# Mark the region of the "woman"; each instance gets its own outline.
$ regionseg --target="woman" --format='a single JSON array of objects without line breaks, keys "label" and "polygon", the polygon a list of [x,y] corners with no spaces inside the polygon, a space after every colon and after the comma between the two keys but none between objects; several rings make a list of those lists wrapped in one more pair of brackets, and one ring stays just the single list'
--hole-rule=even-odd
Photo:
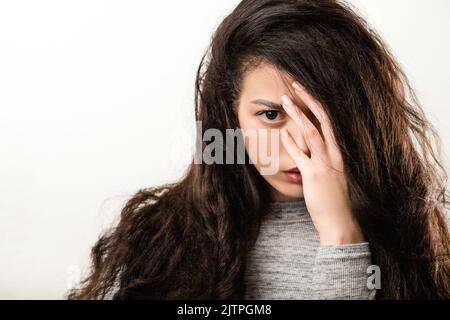
[{"label": "woman", "polygon": [[[280,290],[291,290],[287,298],[449,299],[450,295],[449,233],[445,213],[447,203],[446,174],[439,158],[439,138],[426,117],[406,77],[380,37],[345,3],[332,0],[244,0],[223,21],[215,32],[209,49],[199,65],[196,86],[196,119],[202,123],[201,136],[210,129],[216,129],[225,134],[226,129],[264,129],[271,133],[281,133],[279,139],[263,141],[277,161],[276,172],[263,173],[264,165],[245,138],[245,163],[222,164],[194,159],[181,181],[167,185],[140,190],[126,203],[117,226],[102,235],[92,250],[92,269],[80,289],[69,292],[68,299],[102,299],[111,296],[115,299],[224,299],[281,297]],[[263,291],[264,284],[273,283],[276,278],[266,278],[281,266],[306,279],[307,290],[272,286],[270,291]],[[371,266],[379,268],[381,284],[374,290],[362,287],[362,271]],[[279,213],[295,220],[295,226],[303,228],[300,234],[283,232],[290,224],[274,218]],[[343,280],[327,276],[332,271],[347,272]],[[209,144],[203,140],[196,154],[204,155]],[[311,220],[298,220],[298,211]],[[294,245],[290,242],[293,234],[298,234]],[[332,261],[332,269],[327,269],[325,261]],[[322,255],[319,263],[311,254]],[[267,236],[272,227],[279,231]],[[286,252],[283,240],[290,243]],[[323,288],[331,280],[331,288]]]}]

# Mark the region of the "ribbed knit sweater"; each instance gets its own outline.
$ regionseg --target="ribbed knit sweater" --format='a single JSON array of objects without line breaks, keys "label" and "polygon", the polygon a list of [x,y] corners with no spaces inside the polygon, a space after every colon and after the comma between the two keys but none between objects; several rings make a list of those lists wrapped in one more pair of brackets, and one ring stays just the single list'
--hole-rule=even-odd
[{"label": "ribbed knit sweater", "polygon": [[260,231],[255,245],[248,255],[245,279],[247,288],[246,299],[375,299],[376,289],[369,289],[368,282],[372,283],[373,273],[368,267],[372,265],[370,248],[368,242],[353,244],[330,246],[324,246],[320,245],[319,235],[314,226],[304,200],[284,202],[272,202],[270,211],[263,219]]},{"label": "ribbed knit sweater", "polygon": [[[284,202],[272,202],[268,214],[264,216],[259,234],[255,245],[248,255],[245,279],[247,288],[245,299],[249,300],[258,299],[375,299],[376,289],[368,289],[368,278],[374,275],[368,272],[368,267],[372,265],[370,248],[367,242],[355,244],[332,246],[321,246],[319,237],[303,200]],[[117,282],[112,291],[107,295],[106,299],[113,299],[114,293],[120,288]]]}]

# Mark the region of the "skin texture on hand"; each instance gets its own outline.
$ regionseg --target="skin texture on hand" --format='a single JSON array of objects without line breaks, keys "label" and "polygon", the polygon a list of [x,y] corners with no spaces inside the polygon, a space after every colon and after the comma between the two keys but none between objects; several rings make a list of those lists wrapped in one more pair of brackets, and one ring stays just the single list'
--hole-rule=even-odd
[{"label": "skin texture on hand", "polygon": [[306,89],[295,81],[293,85],[294,91],[320,123],[320,131],[297,105],[286,95],[282,96],[283,107],[286,112],[294,121],[300,130],[289,131],[284,128],[281,129],[281,140],[287,151],[294,161],[301,173],[303,184],[303,191],[305,202],[315,227],[320,235],[321,245],[338,245],[365,242],[362,231],[351,210],[342,156],[335,139],[330,121],[321,104],[309,94]]}]

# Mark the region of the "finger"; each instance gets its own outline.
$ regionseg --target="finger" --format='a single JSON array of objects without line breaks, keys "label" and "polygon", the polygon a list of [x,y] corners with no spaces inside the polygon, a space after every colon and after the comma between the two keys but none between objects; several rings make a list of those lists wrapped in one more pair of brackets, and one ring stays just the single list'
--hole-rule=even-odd
[{"label": "finger", "polygon": [[316,157],[324,160],[326,157],[326,150],[324,142],[320,133],[313,123],[309,119],[292,101],[287,95],[282,95],[283,106],[290,117],[294,119],[298,119],[301,124],[302,131],[305,138],[305,141],[311,153],[312,157]]},{"label": "finger", "polygon": [[309,153],[310,155],[310,151],[304,137],[303,130],[303,124],[300,118],[300,117],[293,115],[291,110],[285,110],[288,114],[293,120],[298,130],[295,131],[295,133],[291,133],[292,137],[292,138],[297,145],[302,151],[308,155]]},{"label": "finger", "polygon": [[311,160],[310,159],[296,144],[293,140],[289,133],[286,129],[283,128],[279,131],[281,131],[281,139],[283,144],[287,151],[298,167],[300,172],[307,172],[308,168],[309,165]]},{"label": "finger", "polygon": [[297,95],[305,104],[319,121],[322,131],[324,135],[325,143],[331,146],[337,146],[336,140],[332,129],[331,122],[325,111],[320,103],[315,99],[311,95],[304,87],[297,82],[293,82],[292,85]]},{"label": "finger", "polygon": [[311,151],[310,151],[303,132],[302,125],[303,124],[295,124],[297,130],[294,130],[296,131],[290,133],[293,140],[300,149],[309,157],[311,156]]}]

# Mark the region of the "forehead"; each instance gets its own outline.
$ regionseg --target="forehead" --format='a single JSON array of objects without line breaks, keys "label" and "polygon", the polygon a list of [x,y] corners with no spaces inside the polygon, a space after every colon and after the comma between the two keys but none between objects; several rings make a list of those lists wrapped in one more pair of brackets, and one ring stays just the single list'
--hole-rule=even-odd
[{"label": "forehead", "polygon": [[266,61],[262,59],[262,61],[248,69],[243,75],[243,81],[241,91],[241,98],[244,99],[248,98],[249,99],[256,96],[259,98],[275,99],[279,100],[283,94],[293,92],[289,85],[294,80],[289,75]]},{"label": "forehead", "polygon": [[241,105],[253,106],[249,102],[256,99],[265,99],[281,105],[281,97],[286,94],[293,100],[295,104],[308,114],[308,110],[303,102],[297,96],[291,85],[294,80],[294,78],[284,71],[277,68],[272,64],[263,59],[259,63],[249,68],[244,72],[240,98]]}]

